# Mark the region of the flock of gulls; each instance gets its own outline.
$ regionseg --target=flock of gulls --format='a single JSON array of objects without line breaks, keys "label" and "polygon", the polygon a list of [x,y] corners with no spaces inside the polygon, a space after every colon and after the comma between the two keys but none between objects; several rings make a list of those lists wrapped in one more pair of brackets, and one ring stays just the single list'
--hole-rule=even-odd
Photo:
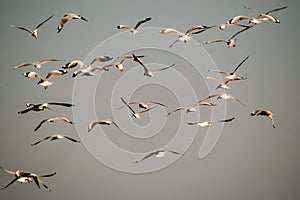
[{"label": "flock of gulls", "polygon": [[[271,10],[265,13],[262,13],[255,9],[243,6],[258,15],[257,17],[250,17],[242,15],[236,16],[224,23],[211,26],[206,26],[200,25],[192,27],[185,32],[180,32],[173,28],[167,28],[160,31],[160,34],[176,33],[179,37],[169,46],[170,48],[180,41],[185,43],[192,40],[196,42],[200,45],[206,45],[214,43],[225,43],[229,47],[236,47],[236,37],[246,31],[253,28],[264,20],[273,23],[281,23],[275,17],[271,16],[272,13],[287,8],[286,6]],[[144,72],[144,76],[151,77],[155,74],[169,69],[175,66],[174,64],[164,68],[154,70],[150,70],[143,61],[146,55],[141,55],[129,54],[127,55],[118,55],[114,62],[101,66],[95,65],[113,60],[113,57],[105,55],[95,58],[91,63],[87,64],[80,60],[72,60],[63,65],[61,69],[56,69],[49,72],[43,77],[39,73],[32,71],[24,72],[23,76],[30,79],[38,79],[40,80],[36,83],[46,89],[54,84],[50,79],[55,76],[62,76],[68,73],[70,69],[78,68],[73,72],[72,77],[74,78],[81,74],[81,76],[95,76],[97,71],[109,71],[111,67],[116,67],[120,72],[124,72],[124,63],[130,61],[135,62],[143,68]],[[48,186],[43,183],[42,178],[51,177],[57,173],[41,175],[23,170],[12,171],[1,167],[0,168],[9,174],[14,175],[14,179],[9,182],[2,190],[7,188],[16,181],[22,183],[29,183],[34,182],[39,189],[41,184],[49,191],[51,191]],[[216,27],[223,30],[229,26],[235,26],[243,28],[237,32],[229,39],[221,39],[208,41],[200,44],[191,36],[212,29]],[[145,101],[127,101],[122,97],[119,98],[124,105],[118,109],[126,108],[132,113],[132,117],[140,119],[144,113],[149,112],[158,106],[167,107],[165,104],[153,100]],[[245,106],[247,105],[236,97],[225,92],[222,93],[210,94],[197,102],[193,105],[185,107],[176,107],[166,115],[169,116],[177,111],[196,112],[200,106],[216,106],[216,104],[206,101],[213,98],[222,99],[231,99]],[[237,74],[237,70],[249,59],[249,55],[236,66],[232,72],[228,72],[220,70],[209,70],[209,72],[222,74],[226,80],[225,82],[210,76],[204,78],[216,82],[216,89],[223,89],[223,91],[230,89],[228,85],[233,82],[248,79]],[[52,106],[60,106],[68,108],[72,108],[74,105],[70,103],[58,102],[49,102],[39,104],[27,103],[25,109],[18,112],[18,114],[25,114],[29,112],[39,112],[47,110],[52,110]],[[11,68],[11,70],[18,70],[22,68],[32,66],[39,70],[45,63],[62,62],[66,60],[56,59],[45,59],[40,61],[23,63]],[[169,153],[177,155],[182,155],[184,154],[171,150],[164,149],[148,153],[132,163],[139,163],[150,157],[163,157]],[[78,14],[70,13],[63,16],[60,20],[57,29],[57,33],[61,33],[67,22],[73,19],[77,19],[88,22],[86,18]],[[57,116],[44,119],[37,124],[33,131],[38,131],[46,123],[52,123],[58,121],[63,122],[67,124],[74,125],[72,121],[63,116]],[[233,121],[236,117],[232,117],[227,119],[219,119],[207,121],[186,122],[187,125],[197,125],[201,127],[209,127],[216,123],[227,123]],[[12,27],[28,32],[33,38],[38,39],[38,30],[54,17],[54,14],[36,26],[33,30],[20,26],[12,25]],[[39,140],[31,144],[33,146],[37,145],[46,140],[52,141],[56,140],[65,139],[75,143],[81,142],[69,136],[57,134],[53,134]],[[117,128],[120,129],[115,121],[108,119],[97,119],[90,122],[87,128],[87,132],[91,132],[96,125],[113,125]],[[140,26],[153,18],[146,18],[141,20],[132,28],[126,25],[118,25],[116,29],[127,29],[133,34],[137,34]],[[275,129],[275,123],[272,112],[268,110],[256,109],[250,113],[250,116],[265,116],[270,118],[273,126]],[[240,24],[243,21],[248,23]]]}]

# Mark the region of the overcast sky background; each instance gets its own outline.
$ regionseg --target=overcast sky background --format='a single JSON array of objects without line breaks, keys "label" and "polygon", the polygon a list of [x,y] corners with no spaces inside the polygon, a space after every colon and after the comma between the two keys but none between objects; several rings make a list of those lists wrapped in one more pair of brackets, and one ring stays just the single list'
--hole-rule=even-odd
[{"label": "overcast sky background", "polygon": [[[32,0],[22,1],[11,0],[2,3],[0,24],[2,28],[0,40],[2,48],[0,56],[1,72],[0,76],[1,108],[0,166],[13,170],[22,169],[43,174],[58,172],[54,177],[44,179],[45,183],[51,188],[52,192],[37,189],[35,185],[16,183],[0,193],[1,199],[94,199],[225,199],[276,199],[299,199],[300,195],[300,142],[298,117],[300,97],[299,92],[299,49],[299,1],[249,1],[231,0],[222,2],[216,0],[204,1],[98,1],[94,0],[82,1],[36,1]],[[17,116],[18,111],[24,109],[27,102],[38,103],[51,101],[72,102],[73,79],[70,72],[64,77],[53,77],[54,84],[46,91],[36,84],[37,80],[26,79],[21,74],[33,70],[44,75],[50,70],[60,68],[65,62],[51,63],[38,70],[31,67],[10,71],[10,68],[24,62],[40,60],[46,58],[57,58],[66,60],[85,59],[94,47],[112,35],[122,32],[115,27],[120,24],[134,25],[137,20],[146,17],[154,18],[144,27],[171,27],[184,31],[194,25],[207,25],[223,23],[237,15],[256,15],[242,7],[244,5],[263,11],[287,5],[287,9],[272,14],[282,22],[275,24],[268,22],[261,24],[238,38],[237,47],[229,49],[223,44],[214,44],[205,47],[218,67],[229,71],[249,54],[250,58],[245,65],[239,69],[239,74],[247,76],[248,80],[237,84],[233,83],[229,92],[237,96],[247,103],[247,108],[228,100],[226,116],[236,116],[235,122],[224,127],[222,135],[212,152],[203,160],[198,159],[198,152],[205,135],[203,129],[199,129],[194,141],[182,157],[170,166],[152,173],[138,174],[123,173],[105,166],[95,159],[82,144],[74,144],[67,141],[46,142],[34,147],[29,145],[48,134],[61,133],[79,139],[76,129],[70,125],[62,123],[48,124],[35,134],[32,130],[41,120],[56,115],[61,115],[73,119],[72,109],[60,107],[54,107],[56,112],[48,111]],[[130,151],[148,152],[161,147],[171,139],[178,123],[176,116],[170,119],[163,132],[170,133],[153,137],[150,142],[146,140],[136,141],[131,137],[115,134],[117,130],[112,127],[105,127],[106,132],[112,131],[111,140]],[[239,28],[230,27],[223,31],[215,29],[194,37],[199,42],[215,39],[229,38]],[[56,15],[39,30],[39,37],[37,41],[22,31],[10,27],[11,24],[32,28],[52,14]],[[60,34],[55,31],[61,16],[69,12],[78,13],[87,18],[89,22],[77,21],[68,22]],[[274,113],[278,128],[272,129],[270,120],[262,117],[250,118],[250,111],[259,108],[269,109]],[[5,186],[14,177],[0,171],[0,187]],[[163,95],[159,95],[158,91],[148,87],[150,91],[147,97],[162,98],[166,95],[173,96],[164,90]],[[111,118],[107,105],[95,105],[98,111]],[[145,98],[138,91],[146,91],[146,87],[138,89],[133,98]],[[161,159],[148,159],[143,164],[161,162]],[[99,102],[102,98],[109,99],[98,94]],[[178,106],[174,100],[170,107]],[[161,35],[167,39],[176,37]],[[165,58],[163,64],[169,64]],[[207,95],[196,93],[200,97]],[[112,72],[118,72],[113,67]],[[155,62],[149,58],[148,62]]]}]

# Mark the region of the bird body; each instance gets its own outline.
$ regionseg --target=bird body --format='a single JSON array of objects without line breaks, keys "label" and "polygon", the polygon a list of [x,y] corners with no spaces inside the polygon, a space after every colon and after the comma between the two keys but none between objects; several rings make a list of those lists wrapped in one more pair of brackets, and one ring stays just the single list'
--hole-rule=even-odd
[{"label": "bird body", "polygon": [[23,30],[27,32],[33,37],[36,39],[38,39],[38,29],[45,23],[51,19],[54,15],[53,15],[49,17],[45,20],[36,26],[34,30],[31,30],[24,27],[12,25],[10,26],[17,28],[21,30]]}]

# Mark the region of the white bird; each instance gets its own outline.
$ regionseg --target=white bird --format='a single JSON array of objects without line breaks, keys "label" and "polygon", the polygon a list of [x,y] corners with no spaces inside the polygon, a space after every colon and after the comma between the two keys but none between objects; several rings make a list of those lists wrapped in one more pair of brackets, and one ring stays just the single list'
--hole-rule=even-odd
[{"label": "white bird", "polygon": [[54,83],[49,81],[51,77],[56,76],[58,76],[63,75],[67,73],[67,71],[63,70],[53,70],[51,71],[47,74],[46,78],[43,78],[41,77],[39,82],[37,84],[42,86],[42,88],[43,86],[45,90]]},{"label": "white bird", "polygon": [[27,109],[23,110],[18,112],[18,114],[23,114],[27,113],[31,111],[37,111],[35,112],[42,111],[43,111],[47,109],[50,109],[49,106],[52,105],[62,106],[67,107],[71,107],[75,105],[67,103],[53,102],[48,102],[50,103],[45,103],[37,104],[27,103],[26,105]]},{"label": "white bird", "polygon": [[217,97],[217,99],[223,99],[227,100],[228,99],[232,99],[236,101],[245,106],[247,105],[245,104],[241,101],[241,100],[234,96],[226,93],[217,93],[219,94],[215,94],[209,95],[202,99],[198,101],[199,103],[208,99],[215,97]]},{"label": "white bird", "polygon": [[55,15],[53,15],[49,17],[45,20],[36,26],[34,30],[31,30],[24,27],[12,25],[11,26],[25,31],[29,33],[30,33],[31,37],[32,36],[36,39],[38,39],[38,29],[45,23],[53,17]]},{"label": "white bird", "polygon": [[280,21],[274,17],[270,15],[272,13],[287,8],[287,6],[282,7],[274,9],[269,11],[264,14],[253,8],[248,7],[244,6],[244,8],[248,9],[255,13],[259,15],[257,18],[254,18],[249,21],[250,23],[257,24],[261,22],[262,21],[270,21],[274,23],[280,23]]},{"label": "white bird", "polygon": [[228,122],[229,122],[235,119],[234,117],[231,118],[222,120],[212,121],[208,121],[192,122],[187,122],[188,125],[199,125],[201,127],[210,127],[213,123]]},{"label": "white bird", "polygon": [[178,107],[169,112],[167,115],[168,116],[175,112],[183,110],[186,110],[186,113],[194,112],[198,110],[196,109],[202,106],[216,106],[216,104],[211,103],[203,101],[201,101],[199,102],[194,105],[190,107]]},{"label": "white bird", "polygon": [[118,125],[113,121],[109,119],[105,120],[95,120],[91,121],[88,127],[88,132],[90,132],[93,128],[94,126],[98,124],[101,125],[109,125],[113,124],[114,125],[118,128],[120,129]]},{"label": "white bird", "polygon": [[133,163],[138,163],[152,156],[157,157],[155,158],[160,158],[164,157],[167,153],[172,153],[178,155],[183,155],[182,153],[174,152],[176,151],[166,150],[160,150],[146,154],[136,161]]},{"label": "white bird", "polygon": [[121,96],[121,99],[124,104],[125,105],[130,109],[133,114],[131,115],[134,117],[140,119],[141,117],[140,115],[147,112],[156,107],[156,106],[143,110],[139,112],[134,111],[134,110]]},{"label": "white bird", "polygon": [[71,61],[67,63],[63,66],[61,67],[64,69],[68,69],[73,68],[78,66],[83,67],[87,66],[82,62],[84,61],[78,60],[74,60],[72,61]]},{"label": "white bird", "polygon": [[142,60],[133,54],[132,54],[134,58],[134,61],[138,62],[143,68],[144,70],[144,76],[153,77],[155,73],[157,73],[168,69],[174,66],[175,64],[170,65],[170,66],[155,70],[151,71],[145,66]]},{"label": "white bird", "polygon": [[[220,73],[226,75],[225,78],[230,79],[234,79],[238,77],[237,75],[236,72],[249,57],[248,55],[246,58],[241,61],[238,65],[232,72],[228,72],[220,70],[207,70],[210,72],[215,72]],[[248,79],[245,77],[239,77],[242,80]]]},{"label": "white bird", "polygon": [[267,110],[264,110],[258,109],[253,111],[252,111],[250,115],[253,116],[261,116],[259,115],[269,117],[271,119],[273,128],[277,127],[275,126],[275,122],[273,117],[273,113],[271,111]]},{"label": "white bird", "polygon": [[32,72],[27,72],[23,73],[23,76],[29,78],[41,78],[41,77],[38,73],[31,71]]},{"label": "white bird", "polygon": [[120,72],[123,72],[124,70],[123,61],[124,63],[125,59],[121,60],[120,62],[116,62],[109,64],[103,67],[113,67],[114,66],[119,69]]},{"label": "white bird", "polygon": [[219,29],[223,30],[228,26],[234,25],[236,26],[245,27],[245,28],[249,27],[249,26],[238,24],[239,22],[243,20],[247,20],[250,21],[255,19],[247,16],[241,15],[237,15],[239,16],[236,16],[227,21],[225,24],[220,24],[218,25]]},{"label": "white bird", "polygon": [[132,28],[126,25],[118,25],[117,28],[120,29],[127,29],[134,34],[135,34],[139,31],[137,30],[140,25],[151,20],[153,18],[148,18],[150,17],[143,19],[137,22],[137,23],[134,28]]},{"label": "white bird", "polygon": [[13,70],[27,66],[34,66],[36,68],[41,68],[41,65],[48,62],[53,62],[62,61],[64,60],[54,59],[45,59],[40,61],[34,62],[23,63],[11,68],[11,70]]},{"label": "white bird", "polygon": [[34,146],[42,142],[43,141],[48,140],[52,141],[62,139],[64,138],[69,140],[75,143],[80,143],[80,141],[74,139],[68,136],[57,134],[52,134],[54,135],[50,135],[30,145],[33,146]]},{"label": "white bird", "polygon": [[[193,31],[198,30],[200,29],[202,33],[205,30],[212,27],[200,26],[193,26],[184,33],[180,32],[175,29],[171,28],[167,28],[160,31],[159,33],[164,34],[174,33],[178,35],[179,38],[172,43],[169,47],[171,48],[174,45],[179,41],[181,41],[185,43],[191,40],[193,40],[195,41],[190,35]],[[197,44],[199,43],[196,40]],[[197,31],[196,33],[198,33]]]},{"label": "white bird", "polygon": [[241,30],[236,33],[230,38],[227,40],[213,40],[202,43],[203,44],[205,45],[208,44],[222,42],[226,43],[228,48],[233,47],[237,46],[236,45],[236,37],[241,33],[249,29],[250,28],[254,27],[252,26],[248,26],[250,27],[247,27]]},{"label": "white bird", "polygon": [[66,23],[70,20],[73,19],[80,19],[86,22],[88,22],[87,19],[80,15],[79,14],[69,13],[70,14],[65,14],[61,19],[58,26],[57,31],[57,33],[61,32],[61,31]]},{"label": "white bird", "polygon": [[47,122],[51,122],[52,123],[58,121],[56,120],[60,120],[73,125],[74,123],[68,119],[64,117],[60,116],[56,117],[50,118],[48,118],[41,121],[34,130],[35,131],[37,131],[43,124]]},{"label": "white bird", "polygon": [[55,175],[56,173],[49,174],[45,175],[40,175],[30,172],[22,170],[18,170],[15,172],[5,169],[0,166],[0,168],[6,172],[15,176],[15,177],[11,182],[1,189],[2,190],[7,188],[16,181],[18,181],[22,183],[29,183],[34,181],[38,188],[40,188],[40,184],[41,184],[49,191],[51,191],[48,186],[44,184],[41,178],[44,177],[51,177]]}]

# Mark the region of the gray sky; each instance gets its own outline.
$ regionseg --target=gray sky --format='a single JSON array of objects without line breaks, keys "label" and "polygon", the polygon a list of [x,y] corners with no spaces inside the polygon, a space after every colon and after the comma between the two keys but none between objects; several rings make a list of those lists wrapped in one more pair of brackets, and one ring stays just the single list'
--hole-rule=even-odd
[{"label": "gray sky", "polygon": [[[300,97],[299,92],[299,62],[297,58],[299,51],[298,1],[247,1],[233,0],[221,2],[216,0],[175,2],[171,1],[98,1],[90,0],[82,2],[74,1],[18,1],[12,0],[1,5],[1,66],[0,90],[2,94],[1,115],[0,165],[11,170],[24,169],[43,174],[58,172],[54,177],[43,179],[53,192],[38,190],[35,185],[16,183],[0,193],[1,199],[81,199],[85,198],[94,199],[184,199],[296,199],[300,197],[299,154],[300,142],[298,118]],[[118,24],[134,25],[139,18],[150,17],[154,18],[143,27],[171,27],[184,31],[194,25],[207,25],[223,23],[237,14],[256,16],[242,7],[244,5],[263,11],[287,5],[288,9],[273,13],[282,22],[278,24],[264,22],[238,38],[237,47],[229,49],[223,44],[213,44],[204,47],[218,67],[229,71],[249,54],[251,58],[238,70],[239,74],[249,77],[246,81],[232,84],[229,92],[247,103],[247,108],[231,101],[227,102],[227,117],[236,116],[235,121],[224,126],[222,134],[217,144],[211,153],[203,159],[198,158],[199,149],[203,141],[207,128],[199,129],[191,145],[180,159],[164,169],[149,173],[134,174],[121,172],[106,166],[93,157],[88,148],[82,144],[74,144],[67,141],[46,142],[34,147],[29,145],[49,134],[58,133],[65,134],[78,139],[87,140],[88,136],[98,138],[100,129],[96,129],[89,135],[81,136],[73,126],[63,123],[47,124],[35,134],[33,128],[43,119],[60,114],[71,119],[76,115],[69,108],[55,107],[55,112],[50,111],[17,115],[18,111],[24,109],[27,102],[38,103],[50,101],[72,102],[74,80],[70,77],[71,71],[64,77],[53,77],[54,84],[46,91],[36,84],[37,80],[32,80],[22,77],[22,72],[35,71],[44,75],[50,70],[60,68],[65,62],[47,64],[41,69],[29,67],[13,71],[8,69],[23,62],[40,60],[46,58],[56,58],[68,60],[89,58],[89,54],[97,45],[111,36],[123,32],[115,28]],[[180,124],[186,121],[193,121],[200,116],[198,112],[190,115],[177,114],[167,119],[164,127],[153,137],[146,139],[140,139],[119,133],[115,127],[104,127],[103,130],[111,141],[126,150],[139,153],[152,151],[162,147],[175,137]],[[95,94],[95,109],[97,116],[105,118],[117,118],[124,129],[131,128],[118,119],[128,116],[126,110],[116,110],[122,104],[118,96],[127,94],[111,94],[117,81],[121,79],[123,75],[113,68],[103,76]],[[165,88],[146,85],[130,92],[132,100],[153,98],[163,101],[171,107],[165,109],[159,108],[151,115],[146,115],[142,121],[126,119],[130,123],[137,124],[149,131],[141,132],[147,135],[150,131],[144,127],[156,121],[156,117],[167,113],[170,109],[179,105],[175,99],[185,95],[183,86],[182,94],[177,94]],[[187,62],[169,53],[164,54],[157,51],[142,49],[139,53],[149,55],[145,62],[167,65],[175,63],[177,72],[191,79],[189,81],[195,89],[199,79]],[[199,42],[215,39],[229,38],[239,28],[230,27],[223,31],[214,29],[193,37]],[[39,30],[39,37],[37,41],[20,30],[10,27],[11,24],[32,28],[52,14],[56,15]],[[61,33],[57,34],[56,30],[60,17],[69,12],[79,13],[88,19],[88,23],[73,20],[67,23]],[[273,111],[278,128],[272,129],[270,120],[264,117],[250,118],[250,112],[258,107]],[[164,159],[149,159],[136,168],[148,170],[176,157],[168,154]],[[202,81],[194,92],[198,99],[208,94]],[[13,177],[0,171],[0,186],[5,186]],[[201,109],[200,120],[210,119],[210,109]],[[166,39],[166,45],[177,37],[173,35],[157,35]],[[185,133],[190,139],[195,128],[187,127]],[[117,49],[107,47],[100,50],[115,57],[110,53]],[[132,38],[128,32],[128,40],[119,46],[123,49]],[[94,78],[84,80],[89,84],[96,83]],[[200,60],[199,65],[208,67],[205,60]],[[90,121],[83,112],[81,121]],[[162,79],[166,74],[161,73],[156,80]],[[189,45],[176,44],[183,49]],[[142,37],[142,29],[135,37]],[[127,65],[134,70],[134,62]],[[214,75],[205,70],[204,75]],[[118,161],[126,162],[127,156]],[[183,107],[192,102],[185,101]],[[142,70],[136,72],[142,76]],[[180,147],[174,150],[186,150]]]}]

